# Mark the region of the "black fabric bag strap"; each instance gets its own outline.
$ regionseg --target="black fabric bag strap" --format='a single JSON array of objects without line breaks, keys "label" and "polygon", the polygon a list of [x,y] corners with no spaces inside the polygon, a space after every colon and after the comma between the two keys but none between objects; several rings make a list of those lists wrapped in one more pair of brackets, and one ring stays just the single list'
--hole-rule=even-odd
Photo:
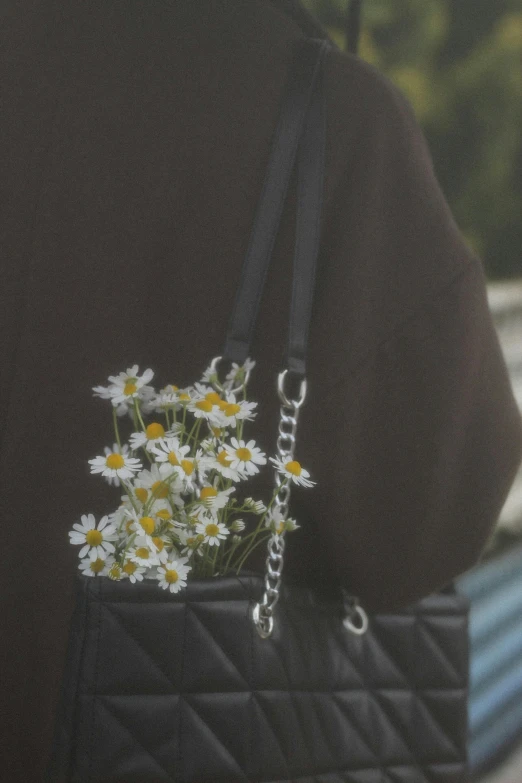
[{"label": "black fabric bag strap", "polygon": [[222,356],[228,360],[243,363],[249,354],[256,320],[291,175],[299,147],[296,237],[287,357],[287,368],[296,375],[304,376],[306,367],[306,353],[315,279],[315,270],[320,238],[320,223],[324,169],[324,145],[325,129],[321,66],[325,53],[331,45],[323,39],[307,39],[300,43],[293,61],[288,85],[273,140],[266,174],[256,213]]}]

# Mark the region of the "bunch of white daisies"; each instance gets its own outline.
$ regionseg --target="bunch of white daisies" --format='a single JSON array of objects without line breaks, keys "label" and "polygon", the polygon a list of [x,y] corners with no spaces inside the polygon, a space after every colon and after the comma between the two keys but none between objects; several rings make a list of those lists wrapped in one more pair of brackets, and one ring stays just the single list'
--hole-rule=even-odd
[{"label": "bunch of white daisies", "polygon": [[[192,578],[238,573],[250,552],[272,534],[280,535],[299,527],[293,519],[283,517],[273,506],[277,488],[268,506],[249,497],[240,501],[235,495],[237,486],[259,472],[259,467],[268,461],[253,440],[243,440],[243,422],[254,419],[256,403],[246,401],[246,376],[255,363],[248,359],[243,366],[233,365],[219,394],[209,384],[215,371],[209,366],[199,384],[181,389],[171,384],[157,392],[149,384],[154,374],[149,368],[141,376],[136,365],[109,379],[110,385],[94,387],[95,396],[111,401],[116,442],[105,453],[90,460],[91,473],[100,473],[108,482],[124,489],[119,509],[97,521],[92,514],[83,515],[69,534],[71,543],[79,546],[80,570],[87,576],[103,575],[115,580],[129,579],[133,583],[148,578],[157,580],[162,588],[177,592]],[[313,485],[308,472],[295,460],[286,462],[270,457],[284,485],[292,482],[308,488]],[[134,429],[126,443],[122,443],[118,418],[130,417]],[[239,535],[246,527],[245,518],[248,514],[259,518],[254,531]],[[242,388],[243,399],[237,399],[231,388]],[[145,416],[152,416],[153,420],[146,424]]]}]

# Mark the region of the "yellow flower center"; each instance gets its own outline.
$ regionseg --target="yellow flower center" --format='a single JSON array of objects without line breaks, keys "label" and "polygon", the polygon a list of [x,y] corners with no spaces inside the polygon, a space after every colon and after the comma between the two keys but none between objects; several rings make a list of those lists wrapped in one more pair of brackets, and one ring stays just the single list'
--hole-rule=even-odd
[{"label": "yellow flower center", "polygon": [[163,520],[168,520],[172,518],[172,514],[166,509],[162,509],[156,512],[156,516]]},{"label": "yellow flower center", "polygon": [[102,559],[98,558],[98,559],[90,563],[90,570],[94,573],[98,573],[102,571],[105,565],[105,561]]},{"label": "yellow flower center", "polygon": [[193,461],[189,460],[182,460],[181,465],[186,475],[190,475],[193,473],[194,469],[194,465]]},{"label": "yellow flower center", "polygon": [[154,497],[162,499],[168,497],[169,491],[169,487],[165,482],[161,481],[157,481],[152,485],[151,490]]},{"label": "yellow flower center", "polygon": [[211,412],[213,406],[212,404],[209,400],[205,399],[201,400],[196,403],[195,407],[205,412]]},{"label": "yellow flower center", "polygon": [[102,533],[98,530],[92,529],[86,535],[86,542],[91,546],[96,546],[100,545],[103,539]]},{"label": "yellow flower center", "polygon": [[301,464],[297,461],[291,461],[285,464],[285,469],[292,474],[296,476],[300,476],[302,471]]},{"label": "yellow flower center", "polygon": [[123,567],[123,571],[128,575],[130,575],[134,574],[137,568],[138,567],[136,563],[129,561],[128,560]]},{"label": "yellow flower center", "polygon": [[126,522],[125,526],[126,532],[129,533],[131,532],[133,524],[133,520],[131,519],[130,519]]},{"label": "yellow flower center", "polygon": [[178,572],[172,569],[165,569],[165,581],[170,584],[177,582],[179,578]]},{"label": "yellow flower center", "polygon": [[216,536],[219,532],[219,526],[214,523],[209,523],[205,528],[206,534],[209,536]]},{"label": "yellow flower center", "polygon": [[135,494],[138,500],[143,503],[146,502],[148,495],[148,491],[144,488],[139,487],[135,489]]},{"label": "yellow flower center", "polygon": [[160,423],[152,422],[146,428],[146,435],[149,440],[160,438],[165,435],[165,429]]},{"label": "yellow flower center", "polygon": [[182,402],[189,402],[190,400],[191,399],[189,394],[185,393],[181,393],[178,398],[179,401]]},{"label": "yellow flower center", "polygon": [[235,403],[230,403],[225,405],[224,412],[226,416],[233,416],[238,413],[239,413],[241,409],[240,405],[239,405]]},{"label": "yellow flower center", "polygon": [[119,580],[121,577],[122,571],[120,567],[116,562],[115,564],[113,564],[109,571],[108,575],[111,579],[115,580]]},{"label": "yellow flower center", "polygon": [[164,541],[159,537],[153,537],[152,540],[158,550],[158,551],[162,551],[164,547]]},{"label": "yellow flower center", "polygon": [[119,469],[123,467],[125,463],[125,461],[122,455],[118,453],[111,453],[106,459],[106,467],[113,469]]},{"label": "yellow flower center", "polygon": [[238,449],[235,452],[238,459],[245,462],[251,460],[252,456],[252,454],[250,450],[246,448],[243,447]]},{"label": "yellow flower center", "polygon": [[280,521],[276,526],[276,530],[278,534],[281,534],[283,532],[284,528],[284,521]]},{"label": "yellow flower center", "polygon": [[217,457],[217,460],[222,466],[226,467],[230,465],[231,464],[231,460],[225,450],[224,450],[219,453]]},{"label": "yellow flower center", "polygon": [[175,466],[179,466],[179,462],[177,457],[175,453],[173,452],[169,452],[168,457],[168,461],[171,465]]},{"label": "yellow flower center", "polygon": [[140,519],[140,524],[144,531],[149,535],[153,533],[155,525],[154,520],[150,517],[147,516]]},{"label": "yellow flower center", "polygon": [[149,550],[145,547],[140,547],[136,549],[136,556],[141,559],[148,559],[150,555],[150,554]]},{"label": "yellow flower center", "polygon": [[205,399],[212,403],[214,405],[219,405],[222,400],[221,399],[221,398],[217,392],[210,392],[206,394]]},{"label": "yellow flower center", "polygon": [[179,387],[174,384],[169,384],[171,388],[175,391],[178,391],[179,389]]},{"label": "yellow flower center", "polygon": [[221,437],[222,433],[222,429],[217,427],[211,427],[211,430],[215,437],[217,438]]},{"label": "yellow flower center", "polygon": [[212,487],[203,487],[200,492],[200,498],[204,500],[205,499],[212,497],[216,497],[218,493],[216,489]]},{"label": "yellow flower center", "polygon": [[133,380],[128,380],[125,385],[124,389],[124,393],[127,397],[133,394],[137,391],[137,387]]}]

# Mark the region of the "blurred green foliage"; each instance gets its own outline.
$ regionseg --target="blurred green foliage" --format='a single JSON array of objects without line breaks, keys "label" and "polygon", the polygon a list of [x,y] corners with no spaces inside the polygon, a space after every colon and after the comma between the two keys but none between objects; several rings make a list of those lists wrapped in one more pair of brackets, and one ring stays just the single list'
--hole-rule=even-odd
[{"label": "blurred green foliage", "polygon": [[[364,0],[359,56],[373,64],[396,84],[411,101],[429,144],[438,178],[461,230],[469,244],[483,259],[490,279],[522,276],[522,0]],[[341,48],[345,48],[348,0],[303,0],[304,4],[315,14]]]}]

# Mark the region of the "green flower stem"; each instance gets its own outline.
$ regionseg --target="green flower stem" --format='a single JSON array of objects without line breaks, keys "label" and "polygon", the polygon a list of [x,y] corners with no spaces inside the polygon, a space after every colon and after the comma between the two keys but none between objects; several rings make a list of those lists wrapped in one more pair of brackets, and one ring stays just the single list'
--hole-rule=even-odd
[{"label": "green flower stem", "polygon": [[218,573],[221,570],[224,557],[225,557],[225,548],[228,541],[226,540],[225,539],[219,547],[219,553],[218,558],[216,564],[215,563]]},{"label": "green flower stem", "polygon": [[183,435],[185,434],[186,421],[187,409],[187,403],[184,403],[183,406],[182,427],[182,429],[180,435],[180,445],[183,445],[182,442]]},{"label": "green flower stem", "polygon": [[260,544],[266,541],[272,535],[270,531],[264,538],[260,538],[257,542],[248,552],[244,554],[240,562],[236,566],[232,566],[232,568],[237,568],[237,575],[239,575],[242,566],[248,554]]},{"label": "green flower stem", "polygon": [[228,571],[230,562],[232,556],[236,550],[243,542],[243,540],[241,540],[241,541],[233,543],[230,548],[230,552],[228,554],[228,558],[226,563],[224,566],[224,571],[225,575]]},{"label": "green flower stem", "polygon": [[264,522],[266,516],[270,510],[280,490],[287,485],[290,480],[288,477],[285,477],[280,487],[276,487],[273,494],[271,499],[267,507],[267,509],[263,514],[260,520],[258,527]]},{"label": "green flower stem", "polygon": [[[273,494],[271,501],[267,507],[267,511],[263,514],[259,520],[258,524],[254,531],[243,539],[244,540],[256,535],[260,532],[264,523],[265,518],[274,502],[280,488],[276,487]],[[252,541],[251,541],[243,555],[241,562],[241,564],[244,560],[250,553],[259,543],[253,543],[254,539],[252,537]],[[281,486],[285,486],[289,479],[285,477],[285,480]]]},{"label": "green flower stem", "polygon": [[[187,443],[193,439],[196,445],[198,441],[200,428],[203,420],[202,418],[197,418],[190,432],[187,437]],[[194,429],[197,430],[193,436]]]},{"label": "green flower stem", "polygon": [[194,431],[200,421],[200,419],[195,419],[194,423],[187,437],[187,442],[191,439],[192,439]]},{"label": "green flower stem", "polygon": [[219,552],[221,548],[218,544],[217,546],[216,544],[215,549],[216,550],[212,559],[212,570],[211,577],[215,572],[216,563]]},{"label": "green flower stem", "polygon": [[146,447],[142,447],[142,450],[149,462],[149,465],[153,464],[154,460],[153,459],[145,448]]},{"label": "green flower stem", "polygon": [[127,492],[130,502],[137,514],[139,513],[139,508],[135,505],[134,501],[133,492],[133,488],[131,484],[128,485],[127,483],[122,480],[121,480],[123,485]]},{"label": "green flower stem", "polygon": [[122,448],[120,438],[117,420],[116,407],[112,405],[113,421],[114,428],[116,440],[120,449]]},{"label": "green flower stem", "polygon": [[135,396],[135,398],[133,398],[134,408],[135,411],[139,421],[142,427],[144,432],[146,432],[146,426],[142,418],[140,410],[139,409],[138,400]]},{"label": "green flower stem", "polygon": [[208,548],[208,544],[202,544],[201,551],[201,557],[199,563],[200,566],[198,575],[201,577],[205,577],[206,567],[206,551]]}]

